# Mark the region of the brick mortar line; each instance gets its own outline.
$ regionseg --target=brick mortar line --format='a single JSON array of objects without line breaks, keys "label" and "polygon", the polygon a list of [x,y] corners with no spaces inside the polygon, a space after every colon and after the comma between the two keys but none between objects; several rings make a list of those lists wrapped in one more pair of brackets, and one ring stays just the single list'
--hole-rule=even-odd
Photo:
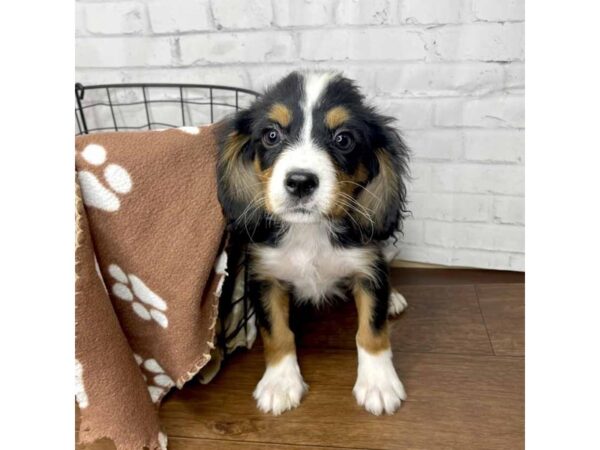
[{"label": "brick mortar line", "polygon": [[[279,32],[286,33],[290,32],[315,31],[357,31],[380,30],[403,30],[409,32],[426,32],[435,34],[437,31],[445,29],[457,29],[475,25],[487,25],[491,26],[500,25],[503,27],[506,25],[525,24],[525,20],[516,20],[512,21],[479,21],[456,23],[448,23],[410,24],[406,23],[390,24],[343,24],[331,23],[320,25],[293,25],[285,26],[271,25],[267,27],[255,28],[214,28],[206,30],[197,30],[158,32],[106,33],[89,32],[85,27],[86,37],[105,37],[109,38],[116,37],[163,37],[173,35],[183,36],[215,34],[268,33]],[[148,11],[147,18],[152,17]],[[96,4],[103,4],[102,0]],[[145,2],[140,4],[148,5]]]}]

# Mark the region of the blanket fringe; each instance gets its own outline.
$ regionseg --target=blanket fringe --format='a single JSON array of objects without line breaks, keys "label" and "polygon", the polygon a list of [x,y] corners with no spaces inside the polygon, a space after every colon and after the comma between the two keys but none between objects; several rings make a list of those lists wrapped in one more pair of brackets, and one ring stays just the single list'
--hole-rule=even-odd
[{"label": "blanket fringe", "polygon": [[[209,330],[211,331],[211,337],[207,344],[212,351],[216,348],[214,342],[216,331],[216,327],[218,320],[218,312],[219,302],[224,281],[228,274],[228,255],[225,249],[226,245],[223,245],[223,249],[217,260],[214,269],[215,273],[220,276],[216,289],[212,296],[213,300],[213,311],[216,311],[213,318],[212,322],[209,326]],[[190,370],[176,380],[176,384],[177,388],[181,389],[185,383],[197,375],[200,370],[209,363],[212,358],[211,354],[207,353],[202,355],[202,357],[195,362]]]},{"label": "blanket fringe", "polygon": [[[192,366],[189,371],[176,380],[176,385],[178,389],[182,388],[184,384],[196,376],[201,369],[208,364],[212,357],[210,354],[203,354]],[[214,342],[216,326],[218,319],[218,313],[215,312],[212,323],[209,328],[211,331],[212,336],[210,341],[206,341],[210,349],[214,348]],[[220,292],[214,292],[213,297],[213,310],[218,312],[218,305],[220,297]],[[220,276],[222,277],[219,283],[220,286],[226,276],[226,272]]]}]

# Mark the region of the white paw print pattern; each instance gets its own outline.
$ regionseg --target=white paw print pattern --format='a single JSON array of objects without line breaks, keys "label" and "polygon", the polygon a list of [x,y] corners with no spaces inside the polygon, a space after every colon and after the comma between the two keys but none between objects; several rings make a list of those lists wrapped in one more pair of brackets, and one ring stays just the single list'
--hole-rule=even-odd
[{"label": "white paw print pattern", "polygon": [[75,383],[76,399],[79,406],[82,409],[86,408],[89,404],[88,397],[85,388],[83,380],[83,368],[80,362],[75,358]]},{"label": "white paw print pattern", "polygon": [[199,127],[191,126],[183,126],[185,127],[180,127],[177,129],[185,133],[193,135],[196,135],[200,133],[200,129]]},{"label": "white paw print pattern", "polygon": [[183,127],[173,128],[166,128],[153,130],[153,131],[162,132],[171,130],[175,129],[191,135],[197,135],[200,133],[201,127],[191,126],[181,126]]},{"label": "white paw print pattern", "polygon": [[167,304],[163,299],[149,288],[146,285],[143,281],[133,274],[126,274],[117,264],[110,264],[107,270],[115,281],[112,287],[112,293],[120,299],[131,303],[133,311],[142,319],[148,321],[152,320],[159,324],[162,328],[167,328],[168,324],[168,318],[164,313],[167,309]]},{"label": "white paw print pattern", "polygon": [[[110,163],[105,166],[103,172],[103,176],[108,188],[90,171],[82,170],[78,171],[78,178],[82,193],[84,205],[97,208],[110,212],[119,210],[121,203],[118,194],[123,195],[129,193],[132,187],[132,181],[130,176],[126,169],[119,165]],[[96,144],[88,144],[80,154],[89,164],[96,166],[101,166],[106,163],[107,153],[103,146]]]},{"label": "white paw print pattern", "polygon": [[168,440],[167,436],[165,433],[161,432],[159,432],[158,437],[158,439],[160,447],[161,450],[167,450]]},{"label": "white paw print pattern", "polygon": [[157,403],[160,399],[169,389],[175,385],[174,381],[167,375],[157,361],[152,358],[145,360],[139,355],[134,353],[135,359],[139,367],[144,369],[147,374],[142,374],[148,385],[148,390],[153,403]]}]

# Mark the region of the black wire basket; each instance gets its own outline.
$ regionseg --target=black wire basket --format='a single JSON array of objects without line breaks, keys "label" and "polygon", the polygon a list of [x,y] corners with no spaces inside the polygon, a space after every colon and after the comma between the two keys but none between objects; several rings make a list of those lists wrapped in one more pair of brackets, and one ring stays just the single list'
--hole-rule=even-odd
[{"label": "black wire basket", "polygon": [[237,87],[203,84],[181,84],[157,83],[84,85],[76,82],[75,89],[75,99],[76,135],[105,131],[152,130],[185,126],[195,126],[213,123],[230,113],[248,105],[260,95],[256,91]]},{"label": "black wire basket", "polygon": [[[256,92],[248,89],[228,86],[201,84],[180,84],[158,83],[84,85],[76,82],[75,89],[75,98],[76,136],[97,132],[116,131],[154,130],[187,126],[198,126],[213,123],[236,111],[249,105],[260,95]],[[228,249],[228,259],[229,275],[223,284],[219,306],[220,330],[217,336],[217,344],[226,356],[230,348],[230,343],[234,342],[240,333],[244,331],[244,339],[248,339],[248,323],[254,316],[254,311],[249,301],[247,289],[247,258],[246,249],[230,241]],[[242,314],[240,320],[228,329],[228,324],[235,308],[241,307]],[[240,280],[243,284],[242,294],[235,295],[236,280]]]}]

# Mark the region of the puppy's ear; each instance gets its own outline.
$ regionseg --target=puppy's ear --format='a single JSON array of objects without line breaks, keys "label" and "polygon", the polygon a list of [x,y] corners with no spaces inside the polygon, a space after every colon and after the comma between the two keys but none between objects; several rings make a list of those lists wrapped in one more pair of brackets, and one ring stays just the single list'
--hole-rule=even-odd
[{"label": "puppy's ear", "polygon": [[246,226],[251,222],[256,223],[262,214],[262,209],[257,210],[249,205],[257,198],[259,191],[259,180],[252,164],[254,157],[251,141],[252,109],[238,111],[232,118],[226,120],[219,129],[219,149],[217,165],[218,193],[219,200],[230,225],[237,226],[242,222],[242,226]]},{"label": "puppy's ear", "polygon": [[[365,224],[365,231],[372,227],[374,240],[384,240],[390,237],[396,232],[402,230],[402,221],[406,214],[406,190],[405,179],[409,178],[408,169],[409,151],[397,130],[390,125],[394,119],[376,115],[370,127],[374,131],[372,140],[374,155],[372,162],[372,171],[375,175],[359,195],[357,201],[369,215],[373,223]],[[364,215],[359,215],[357,219],[365,221]]]}]

